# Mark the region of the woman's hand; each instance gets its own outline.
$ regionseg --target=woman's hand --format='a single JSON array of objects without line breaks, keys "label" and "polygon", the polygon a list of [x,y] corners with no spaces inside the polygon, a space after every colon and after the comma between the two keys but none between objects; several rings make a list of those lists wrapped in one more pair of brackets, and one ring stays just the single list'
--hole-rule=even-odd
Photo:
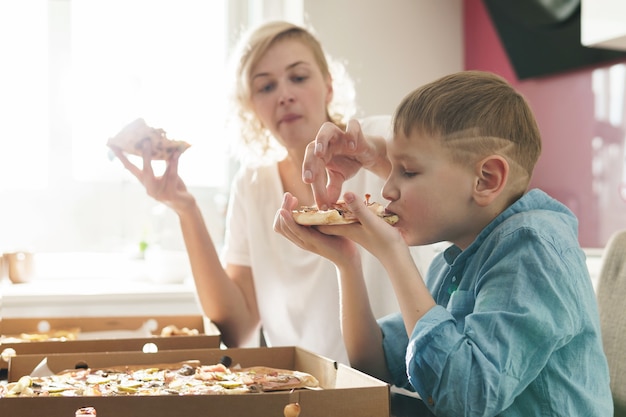
[{"label": "woman's hand", "polygon": [[181,211],[193,204],[195,200],[192,195],[188,192],[185,184],[178,174],[178,163],[181,152],[176,150],[166,162],[166,168],[162,176],[155,176],[151,162],[151,143],[148,139],[143,142],[143,165],[141,169],[132,163],[120,149],[114,146],[110,146],[113,152],[123,165],[132,175],[136,177],[145,188],[148,195],[172,208],[177,212]]},{"label": "woman's hand", "polygon": [[386,144],[383,137],[365,137],[357,120],[350,120],[345,132],[332,123],[328,122],[321,127],[314,141],[307,146],[303,164],[303,182],[311,184],[317,206],[321,209],[326,209],[339,198],[344,182],[355,175],[362,168],[369,169],[385,179],[390,169],[390,164],[386,156]]},{"label": "woman's hand", "polygon": [[[288,239],[301,248],[310,251],[328,259],[339,267],[349,266],[358,261],[360,264],[360,259],[357,247],[352,241],[343,237],[325,234],[320,232],[316,226],[303,226],[296,223],[292,216],[291,212],[298,207],[298,200],[289,193],[285,193],[282,206],[276,214],[273,227],[276,232],[281,234]],[[333,227],[346,227],[346,225]]]}]

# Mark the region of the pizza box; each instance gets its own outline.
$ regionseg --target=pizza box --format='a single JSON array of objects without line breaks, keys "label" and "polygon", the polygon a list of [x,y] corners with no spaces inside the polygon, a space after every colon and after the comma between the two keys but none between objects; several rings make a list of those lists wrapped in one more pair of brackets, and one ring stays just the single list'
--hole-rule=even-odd
[{"label": "pizza box", "polygon": [[14,382],[24,375],[29,375],[45,358],[48,369],[55,373],[78,366],[101,367],[117,365],[170,363],[187,360],[198,360],[203,364],[216,364],[226,355],[232,359],[232,363],[243,367],[264,366],[302,371],[312,374],[319,380],[322,390],[299,390],[231,395],[78,397],[14,397],[0,398],[0,407],[6,415],[25,417],[39,417],[43,415],[51,417],[72,417],[78,408],[90,406],[96,409],[98,417],[162,417],[185,416],[220,417],[284,417],[283,409],[288,403],[297,402],[301,405],[301,417],[388,417],[390,413],[390,393],[388,384],[354,369],[301,348],[289,346],[288,347],[178,350],[153,353],[129,352],[88,353],[78,354],[22,355],[10,359],[9,380]]},{"label": "pizza box", "polygon": [[[70,317],[48,318],[7,318],[0,320],[0,335],[18,335],[22,333],[35,333],[52,330],[66,330],[74,328],[80,329],[77,340],[0,343],[0,353],[11,347],[17,355],[26,354],[88,352],[163,350],[206,348],[220,348],[221,339],[219,331],[215,325],[200,315],[178,315],[176,316],[140,316],[118,317]],[[175,336],[165,337],[161,336],[162,328],[173,325],[179,328],[197,329],[200,334],[191,336]],[[0,369],[8,369],[8,363],[0,356]]]}]

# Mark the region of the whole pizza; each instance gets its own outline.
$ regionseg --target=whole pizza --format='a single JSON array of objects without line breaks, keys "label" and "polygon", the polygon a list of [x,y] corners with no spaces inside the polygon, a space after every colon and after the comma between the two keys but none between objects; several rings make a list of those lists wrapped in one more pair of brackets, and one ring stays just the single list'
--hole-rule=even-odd
[{"label": "whole pizza", "polygon": [[181,362],[148,366],[142,365],[112,367],[96,369],[92,368],[67,370],[54,375],[39,377],[24,376],[17,381],[0,386],[0,397],[65,396],[105,396],[136,395],[140,396],[167,395],[241,394],[257,393],[307,388],[312,389],[319,389],[319,381],[312,375],[304,372],[260,366],[246,368],[230,367],[225,365],[228,361],[212,365],[203,365],[194,360]]}]

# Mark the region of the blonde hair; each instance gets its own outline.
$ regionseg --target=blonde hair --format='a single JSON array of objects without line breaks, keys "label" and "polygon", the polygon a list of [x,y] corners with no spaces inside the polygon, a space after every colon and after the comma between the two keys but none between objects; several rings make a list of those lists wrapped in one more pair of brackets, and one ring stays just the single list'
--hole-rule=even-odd
[{"label": "blonde hair", "polygon": [[268,129],[264,128],[254,112],[251,102],[251,72],[258,62],[275,43],[284,39],[296,39],[308,47],[311,51],[323,77],[333,81],[333,100],[327,107],[327,119],[343,127],[355,112],[354,97],[354,86],[343,65],[333,60],[326,55],[320,43],[310,31],[300,26],[284,21],[275,21],[261,25],[243,36],[240,40],[231,61],[232,73],[235,77],[231,99],[233,110],[229,113],[234,117],[230,121],[237,129],[240,140],[235,149],[237,156],[241,158],[246,156],[250,157],[263,158],[282,148],[277,142]]},{"label": "blonde hair", "polygon": [[506,158],[510,165],[515,182],[525,189],[530,181],[534,167],[541,153],[541,138],[539,129],[531,109],[524,97],[502,78],[494,74],[480,71],[464,71],[445,76],[417,89],[405,97],[397,108],[394,117],[394,134],[402,133],[407,137],[416,132],[438,138],[445,147],[449,149],[453,160],[460,163],[473,163],[490,154],[497,154]]}]

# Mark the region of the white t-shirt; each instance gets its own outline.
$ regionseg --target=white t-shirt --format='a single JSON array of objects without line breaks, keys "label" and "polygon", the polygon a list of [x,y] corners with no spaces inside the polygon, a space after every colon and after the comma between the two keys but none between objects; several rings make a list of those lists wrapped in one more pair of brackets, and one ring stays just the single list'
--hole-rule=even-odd
[{"label": "white t-shirt", "polygon": [[[252,269],[256,294],[265,340],[269,346],[299,346],[337,361],[348,364],[348,359],[340,331],[339,292],[335,265],[323,257],[300,248],[273,230],[274,217],[282,202],[284,193],[277,164],[241,168],[232,185],[227,216],[225,243],[222,259],[224,263],[248,266]],[[376,318],[398,311],[398,305],[386,273],[378,260],[362,249],[363,266],[372,308]],[[384,203],[381,193],[384,180],[363,169],[359,174],[345,183],[343,190],[353,191],[358,195],[371,194],[373,201]],[[365,119],[361,123],[363,130],[366,134],[389,137],[390,117],[384,116]],[[423,273],[434,254],[429,248],[422,250],[417,249],[413,252],[418,266]]]}]

